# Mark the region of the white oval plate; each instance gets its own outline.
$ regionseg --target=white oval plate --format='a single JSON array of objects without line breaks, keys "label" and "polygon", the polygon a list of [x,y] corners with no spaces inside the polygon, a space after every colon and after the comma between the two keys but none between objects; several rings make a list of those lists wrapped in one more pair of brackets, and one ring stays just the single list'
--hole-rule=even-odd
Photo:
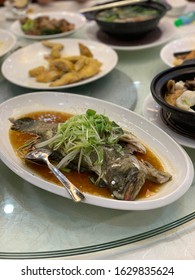
[{"label": "white oval plate", "polygon": [[42,83],[36,82],[36,80],[28,75],[28,71],[31,69],[44,64],[47,68],[48,63],[44,57],[50,53],[50,49],[43,46],[41,42],[34,43],[23,48],[13,53],[3,62],[2,67],[2,73],[6,79],[15,84],[21,86],[28,88],[37,89],[50,89],[48,90],[63,88],[68,88],[77,86],[85,84],[96,80],[106,75],[116,66],[118,59],[116,52],[109,47],[103,44],[83,39],[72,39],[66,38],[64,39],[57,39],[49,40],[52,42],[61,43],[64,45],[64,49],[62,52],[62,56],[79,55],[79,50],[78,43],[80,42],[86,45],[92,52],[95,58],[102,62],[101,71],[96,75],[90,78],[74,83],[56,87],[50,87],[48,83]]},{"label": "white oval plate", "polygon": [[13,25],[10,26],[10,30],[16,35],[24,38],[38,40],[59,38],[62,37],[67,36],[74,33],[84,26],[86,22],[86,18],[82,15],[78,13],[64,12],[47,12],[43,13],[38,13],[30,15],[28,15],[29,18],[34,19],[41,16],[49,16],[51,19],[54,18],[58,20],[61,19],[65,19],[71,23],[75,24],[75,28],[74,29],[70,31],[57,34],[47,35],[30,35],[26,34],[22,31],[20,22],[21,21],[17,20],[11,24]]},{"label": "white oval plate", "polygon": [[187,51],[191,50],[195,50],[195,34],[191,34],[187,36],[180,39],[175,40],[167,44],[162,48],[160,52],[160,56],[163,62],[167,65],[171,67],[174,67],[173,60],[174,62],[174,53],[177,52]]},{"label": "white oval plate", "polygon": [[16,44],[16,39],[14,35],[10,32],[2,29],[0,29],[0,57],[2,57],[8,53],[9,51],[13,49],[13,48]]},{"label": "white oval plate", "polygon": [[166,170],[170,172],[173,176],[172,180],[163,185],[160,189],[158,193],[150,197],[133,201],[122,201],[100,197],[88,194],[85,194],[86,198],[84,202],[90,204],[108,208],[127,210],[142,210],[158,208],[169,204],[180,198],[190,188],[194,175],[194,171],[192,163],[189,157],[182,147],[178,145],[175,141],[160,129],[139,115],[127,109],[102,100],[75,94],[52,92],[39,92],[20,95],[6,101],[0,105],[0,133],[1,137],[0,154],[2,161],[14,172],[25,180],[43,189],[67,198],[68,195],[63,187],[58,186],[43,179],[37,176],[16,156],[10,143],[9,136],[10,123],[8,118],[12,117],[17,118],[26,113],[34,111],[47,110],[51,110],[67,112],[74,114],[80,114],[85,112],[89,108],[96,110],[98,113],[107,115],[111,119],[117,122],[118,124],[132,132],[159,157]]}]

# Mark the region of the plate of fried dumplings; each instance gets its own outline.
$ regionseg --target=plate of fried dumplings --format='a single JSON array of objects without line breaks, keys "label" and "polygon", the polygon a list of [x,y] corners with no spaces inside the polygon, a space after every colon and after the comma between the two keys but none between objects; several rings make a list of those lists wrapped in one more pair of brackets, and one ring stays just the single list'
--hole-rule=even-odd
[{"label": "plate of fried dumplings", "polygon": [[40,42],[34,43],[16,51],[9,56],[2,64],[2,73],[5,78],[14,84],[24,87],[34,89],[50,89],[69,88],[85,84],[96,80],[108,74],[116,66],[118,59],[116,52],[111,48],[101,43],[83,39],[70,39],[59,39],[47,40]]}]

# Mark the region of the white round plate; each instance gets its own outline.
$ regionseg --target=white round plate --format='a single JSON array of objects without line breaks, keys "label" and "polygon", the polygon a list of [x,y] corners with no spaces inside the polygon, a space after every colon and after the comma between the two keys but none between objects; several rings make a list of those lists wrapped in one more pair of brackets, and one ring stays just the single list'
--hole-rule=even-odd
[{"label": "white round plate", "polygon": [[161,49],[160,56],[163,62],[167,65],[171,67],[174,67],[173,60],[174,62],[174,53],[179,52],[186,51],[195,50],[195,33],[193,34],[191,34],[180,39],[175,40],[167,44]]},{"label": "white round plate", "polygon": [[10,125],[9,118],[18,118],[27,113],[34,111],[50,110],[67,112],[73,114],[80,114],[85,112],[90,108],[96,110],[99,114],[104,114],[116,122],[125,129],[127,129],[136,135],[161,161],[165,169],[172,174],[172,180],[162,185],[159,191],[152,196],[134,201],[125,201],[110,199],[88,194],[85,194],[85,203],[113,209],[130,210],[142,210],[158,208],[169,204],[175,201],[185,194],[191,185],[194,174],[194,169],[191,161],[189,157],[182,147],[175,142],[170,136],[153,124],[136,113],[124,108],[102,100],[80,95],[74,94],[54,92],[36,92],[17,96],[4,102],[0,106],[0,118],[1,122],[0,131],[1,139],[0,152],[1,160],[14,172],[25,180],[41,188],[64,197],[69,197],[65,190],[61,187],[47,181],[35,175],[33,171],[24,164],[16,155],[10,143],[9,134]]},{"label": "white round plate", "polygon": [[[128,46],[117,44],[107,42],[107,45],[117,50],[125,50],[123,51],[136,50],[145,49],[153,47],[158,46],[167,42],[173,38],[173,37],[176,33],[176,29],[173,24],[169,21],[165,19],[162,19],[159,23],[158,27],[159,27],[162,33],[162,34],[159,39],[150,43],[141,44],[140,46],[139,41],[138,41],[137,45],[126,45]],[[88,38],[89,39],[100,42],[100,38],[99,40],[98,35],[99,28],[95,21],[92,21],[86,24],[86,34]]]},{"label": "white round plate", "polygon": [[86,45],[92,52],[95,58],[102,62],[101,70],[98,74],[94,76],[81,81],[70,84],[65,85],[56,87],[50,87],[48,83],[42,83],[36,82],[36,80],[28,75],[29,70],[39,66],[44,65],[47,67],[48,63],[44,57],[50,53],[50,49],[43,46],[41,42],[39,43],[34,43],[17,51],[13,53],[3,62],[2,67],[2,73],[6,79],[15,84],[21,86],[28,88],[37,89],[51,89],[68,88],[77,86],[85,84],[96,80],[106,75],[116,66],[118,59],[116,52],[109,47],[103,44],[83,39],[72,39],[66,38],[64,39],[57,39],[49,40],[52,42],[61,43],[64,45],[64,49],[62,52],[62,56],[79,55],[79,50],[78,43],[82,43]]},{"label": "white round plate", "polygon": [[0,29],[0,57],[2,57],[8,53],[9,51],[13,49],[13,48],[16,44],[16,39],[14,35],[10,32],[2,29]]},{"label": "white round plate", "polygon": [[160,110],[161,110],[159,105],[156,102],[150,94],[145,100],[143,105],[142,112],[145,117],[150,121],[162,129],[168,134],[177,142],[183,146],[191,148],[195,148],[195,143],[194,139],[189,138],[182,135],[174,131],[166,125],[163,121],[161,117]]},{"label": "white round plate", "polygon": [[22,31],[20,22],[21,21],[17,20],[11,24],[13,25],[10,26],[10,30],[16,35],[24,38],[37,40],[50,39],[58,38],[67,36],[74,33],[80,29],[82,27],[83,27],[86,22],[86,18],[82,15],[78,13],[64,12],[47,12],[43,13],[38,13],[30,15],[30,13],[28,16],[29,18],[34,19],[41,16],[47,16],[52,19],[53,18],[57,19],[57,20],[61,19],[65,19],[71,23],[75,24],[75,28],[74,29],[70,31],[57,34],[47,35],[30,35],[26,34]]}]

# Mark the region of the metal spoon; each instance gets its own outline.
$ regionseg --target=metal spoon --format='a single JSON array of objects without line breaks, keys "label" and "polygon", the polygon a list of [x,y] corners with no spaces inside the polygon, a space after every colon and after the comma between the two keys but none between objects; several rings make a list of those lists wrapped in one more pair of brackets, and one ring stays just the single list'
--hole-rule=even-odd
[{"label": "metal spoon", "polygon": [[33,150],[25,155],[25,159],[29,160],[33,162],[42,162],[46,163],[48,167],[53,173],[57,178],[63,185],[69,193],[72,198],[75,202],[78,202],[84,199],[85,198],[83,194],[65,177],[65,175],[60,172],[55,166],[50,163],[49,159],[49,155],[51,155],[51,151],[47,149],[43,148],[39,149],[37,149]]}]

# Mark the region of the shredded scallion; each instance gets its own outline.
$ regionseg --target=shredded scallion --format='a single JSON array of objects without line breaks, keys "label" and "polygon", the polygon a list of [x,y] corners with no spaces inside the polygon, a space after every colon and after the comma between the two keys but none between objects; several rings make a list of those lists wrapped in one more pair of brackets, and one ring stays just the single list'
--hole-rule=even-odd
[{"label": "shredded scallion", "polygon": [[80,170],[80,166],[83,159],[87,162],[91,162],[90,157],[91,153],[95,153],[97,159],[94,164],[97,166],[101,166],[103,162],[103,146],[116,144],[123,133],[123,129],[117,124],[113,121],[110,121],[108,117],[102,114],[97,114],[93,109],[88,109],[85,114],[77,115],[73,116],[63,123],[58,124],[58,129],[56,135],[52,138],[44,142],[37,144],[36,147],[39,148],[47,145],[53,150],[60,150],[66,156],[61,160],[57,166],[59,168],[63,168],[67,166],[75,157],[78,157],[78,170]]}]

